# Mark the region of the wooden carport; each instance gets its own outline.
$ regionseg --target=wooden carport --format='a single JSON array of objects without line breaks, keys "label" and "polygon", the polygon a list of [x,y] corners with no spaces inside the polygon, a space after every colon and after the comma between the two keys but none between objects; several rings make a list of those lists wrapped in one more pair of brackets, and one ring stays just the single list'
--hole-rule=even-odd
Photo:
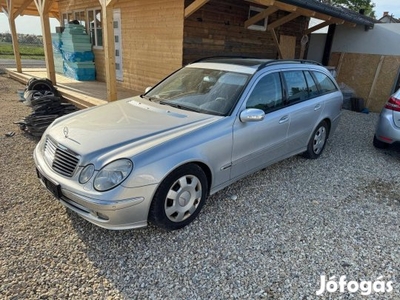
[{"label": "wooden carport", "polygon": [[[244,0],[248,2],[265,8],[256,15],[248,19],[244,25],[247,28],[263,19],[264,19],[278,11],[278,10],[287,12],[288,14],[271,23],[268,24],[268,29],[272,35],[279,54],[279,58],[285,58],[281,44],[278,39],[275,29],[301,16],[318,19],[322,21],[321,23],[310,28],[304,28],[303,36],[307,36],[313,32],[322,28],[332,25],[345,25],[350,27],[354,27],[358,25],[364,25],[368,29],[372,28],[374,24],[374,20],[356,12],[340,7],[335,7],[313,0],[309,1],[301,0],[282,0],[278,1],[274,0]],[[199,9],[204,5],[213,0],[194,0],[185,10],[185,19]]]},{"label": "wooden carport", "polygon": [[[263,8],[259,13],[247,19],[243,26],[247,28],[278,11],[286,12],[279,17],[279,18],[268,24],[267,30],[271,33],[280,58],[286,58],[285,49],[285,44],[278,37],[276,33],[277,28],[301,16],[309,18],[311,17],[322,20],[322,23],[311,28],[304,28],[303,35],[306,36],[312,32],[326,26],[346,25],[353,27],[359,25],[363,25],[367,29],[373,27],[374,21],[358,13],[346,9],[334,7],[324,4],[316,0],[242,0],[245,2]],[[3,11],[8,17],[13,41],[15,60],[16,60],[17,72],[21,73],[22,69],[16,30],[15,25],[15,19],[20,15],[35,15],[40,17],[44,44],[46,65],[47,69],[47,77],[56,85],[56,80],[49,21],[50,16],[60,19],[60,13],[57,0],[0,0],[0,5]],[[113,36],[113,8],[119,2],[116,0],[98,0],[102,10],[105,69],[105,78],[107,89],[107,101],[113,101],[117,99],[117,89],[115,65],[115,58],[113,54],[115,50]],[[186,6],[182,15],[182,21],[187,18],[207,4],[218,0],[195,0]]]},{"label": "wooden carport", "polygon": [[[60,20],[60,13],[58,7],[58,2],[54,0],[0,0],[0,6],[3,12],[7,15],[11,33],[17,72],[22,73],[22,67],[15,23],[15,19],[19,16],[24,15],[40,16],[44,48],[45,58],[47,72],[47,76],[56,86],[56,77],[52,47],[52,43],[49,18],[53,17]],[[113,54],[114,50],[113,31],[112,7],[116,0],[99,0],[102,10],[102,16],[105,21],[103,25],[104,31],[103,30],[105,45],[104,49],[106,60],[106,72],[108,80],[106,81],[107,89],[107,99],[110,101],[117,99],[117,90],[115,80],[115,59]]]}]

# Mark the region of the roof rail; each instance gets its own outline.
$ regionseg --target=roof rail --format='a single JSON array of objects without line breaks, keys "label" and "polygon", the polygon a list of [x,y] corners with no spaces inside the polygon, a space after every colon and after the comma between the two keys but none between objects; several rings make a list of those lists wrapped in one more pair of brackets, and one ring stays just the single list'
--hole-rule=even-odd
[{"label": "roof rail", "polygon": [[277,60],[272,60],[265,62],[259,66],[258,70],[262,69],[268,65],[277,64],[283,64],[287,63],[288,64],[293,63],[306,64],[313,64],[322,66],[322,64],[318,62],[312,60],[298,59],[275,59]]},{"label": "roof rail", "polygon": [[201,58],[190,63],[189,64],[208,61],[228,59],[239,59],[260,60],[264,60],[264,62],[260,62],[260,65],[258,66],[258,70],[260,70],[264,68],[269,65],[280,64],[289,64],[293,63],[304,64],[311,64],[318,65],[322,66],[322,64],[313,60],[301,59],[269,59],[256,57],[242,56],[209,56],[211,57],[207,57]]},{"label": "roof rail", "polygon": [[218,59],[263,59],[258,57],[242,56],[232,56],[226,55],[228,56],[213,56],[201,58],[190,63],[195,63],[209,60]]}]

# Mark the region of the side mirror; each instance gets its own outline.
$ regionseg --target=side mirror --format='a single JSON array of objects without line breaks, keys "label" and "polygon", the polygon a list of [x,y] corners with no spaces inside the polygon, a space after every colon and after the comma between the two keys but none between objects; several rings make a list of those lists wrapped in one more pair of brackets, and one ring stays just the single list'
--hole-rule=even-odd
[{"label": "side mirror", "polygon": [[249,109],[247,109],[241,112],[239,117],[241,122],[255,122],[264,120],[265,116],[265,112],[263,110],[251,108]]},{"label": "side mirror", "polygon": [[145,90],[145,93],[149,92],[152,88],[150,85],[149,88],[148,86]]}]

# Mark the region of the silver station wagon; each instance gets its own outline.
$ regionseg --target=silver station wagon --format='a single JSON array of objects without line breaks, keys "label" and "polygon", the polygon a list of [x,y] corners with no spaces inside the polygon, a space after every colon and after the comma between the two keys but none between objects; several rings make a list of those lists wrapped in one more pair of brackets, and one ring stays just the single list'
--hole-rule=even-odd
[{"label": "silver station wagon", "polygon": [[142,95],[83,110],[57,119],[47,128],[33,154],[38,176],[42,183],[65,206],[90,222],[107,229],[124,229],[144,227],[150,222],[167,230],[179,229],[193,221],[199,213],[208,196],[226,187],[236,181],[269,165],[294,155],[301,154],[308,158],[317,158],[323,151],[328,138],[336,129],[340,118],[343,98],[336,82],[327,69],[314,62],[234,58],[208,58],[190,64],[175,72]]}]

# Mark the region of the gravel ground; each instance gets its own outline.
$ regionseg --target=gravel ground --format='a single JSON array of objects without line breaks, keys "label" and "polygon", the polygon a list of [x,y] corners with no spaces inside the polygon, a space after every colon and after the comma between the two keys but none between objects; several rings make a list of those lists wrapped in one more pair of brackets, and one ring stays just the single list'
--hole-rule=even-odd
[{"label": "gravel ground", "polygon": [[[22,132],[14,123],[29,114],[31,110],[19,102],[16,91],[24,86],[2,75],[0,79],[0,280],[0,299],[7,299],[289,299],[400,299],[400,198],[399,194],[400,172],[400,151],[398,147],[380,152],[372,147],[372,140],[377,114],[362,114],[344,111],[340,126],[319,159],[307,160],[300,157],[293,157],[246,178],[211,197],[195,222],[180,231],[165,232],[151,226],[141,230],[110,231],[96,227],[67,210],[42,187],[36,177],[32,152],[38,140]],[[353,293],[336,291],[317,297],[321,275],[334,276],[337,283],[344,274],[347,281],[377,281],[392,282],[393,292],[373,293],[368,297],[361,295],[361,290]],[[11,130],[17,134],[11,138],[4,135]]]}]

